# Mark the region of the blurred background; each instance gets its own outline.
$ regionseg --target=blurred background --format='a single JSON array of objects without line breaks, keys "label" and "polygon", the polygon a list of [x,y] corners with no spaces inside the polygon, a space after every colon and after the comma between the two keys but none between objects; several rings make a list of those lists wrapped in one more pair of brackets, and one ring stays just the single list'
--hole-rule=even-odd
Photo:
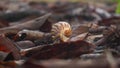
[{"label": "blurred background", "polygon": [[[114,16],[118,16],[120,13],[120,4],[119,0],[0,0],[0,23],[1,21],[4,22],[10,22],[14,23],[15,22],[19,22],[17,21],[21,22],[21,20],[23,21],[27,21],[33,18],[35,18],[43,15],[47,13],[53,13],[52,17],[54,20],[53,22],[63,21],[74,22],[79,22],[77,23],[81,22],[82,23],[84,21],[97,21],[102,19],[107,18]],[[11,23],[10,24],[11,26]]]},{"label": "blurred background", "polygon": [[[31,2],[44,3],[42,2],[50,3],[48,5],[51,3],[61,2],[65,3],[66,2],[75,2],[73,3],[77,2],[75,3],[81,2],[79,3],[83,2],[81,3],[86,3],[95,5],[99,6],[97,5],[101,6],[105,6],[102,4],[108,4],[106,5],[110,4],[108,5],[112,4],[113,6],[113,3],[117,3],[117,0],[0,0],[0,4],[1,10],[4,9],[5,10],[9,9],[10,10],[18,10],[20,8],[25,8],[29,6]],[[119,1],[120,0],[118,0],[118,1]]]}]

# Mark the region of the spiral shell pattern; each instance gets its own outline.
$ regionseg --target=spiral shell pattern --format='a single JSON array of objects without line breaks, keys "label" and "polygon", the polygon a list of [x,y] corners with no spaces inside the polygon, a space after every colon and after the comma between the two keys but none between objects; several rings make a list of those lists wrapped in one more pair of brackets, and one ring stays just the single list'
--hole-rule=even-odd
[{"label": "spiral shell pattern", "polygon": [[57,23],[55,23],[52,27],[52,31],[51,29],[52,35],[55,37],[53,38],[58,38],[59,36],[60,40],[62,40],[64,42],[68,40],[72,33],[71,27],[69,23],[61,21]]}]

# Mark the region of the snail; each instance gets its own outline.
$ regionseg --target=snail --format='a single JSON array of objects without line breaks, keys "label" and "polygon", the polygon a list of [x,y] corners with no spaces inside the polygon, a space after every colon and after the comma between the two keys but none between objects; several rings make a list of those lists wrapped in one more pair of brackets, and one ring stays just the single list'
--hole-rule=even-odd
[{"label": "snail", "polygon": [[72,33],[71,27],[69,23],[61,21],[52,25],[51,33],[46,33],[38,31],[27,30],[25,29],[21,31],[19,31],[15,37],[15,41],[17,37],[18,40],[18,37],[23,40],[23,39],[26,40],[33,40],[42,39],[46,37],[46,38],[50,36],[50,40],[57,42],[62,41],[63,42],[67,42]]},{"label": "snail", "polygon": [[62,21],[59,22],[52,25],[51,34],[52,34],[52,38],[55,39],[59,38],[61,41],[66,42],[68,40],[72,33],[71,27],[69,23]]}]

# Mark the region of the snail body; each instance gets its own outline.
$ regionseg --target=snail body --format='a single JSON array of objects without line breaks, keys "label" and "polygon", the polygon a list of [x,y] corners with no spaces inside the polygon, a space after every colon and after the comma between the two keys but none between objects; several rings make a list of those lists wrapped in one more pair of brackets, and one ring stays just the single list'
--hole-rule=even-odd
[{"label": "snail body", "polygon": [[51,32],[53,36],[53,39],[59,38],[61,41],[66,42],[69,38],[71,36],[72,32],[70,24],[66,22],[61,21],[57,23],[55,23],[52,27],[52,28]]},{"label": "snail body", "polygon": [[19,37],[24,36],[24,39],[34,40],[39,39],[44,37],[44,33],[39,31],[26,30],[21,30],[23,31],[18,32],[18,35],[21,36]]}]

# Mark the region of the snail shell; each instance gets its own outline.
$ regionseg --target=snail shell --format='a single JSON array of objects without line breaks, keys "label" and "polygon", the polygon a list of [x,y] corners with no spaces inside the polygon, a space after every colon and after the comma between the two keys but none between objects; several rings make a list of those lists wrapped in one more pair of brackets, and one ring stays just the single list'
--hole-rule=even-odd
[{"label": "snail shell", "polygon": [[59,22],[54,24],[52,27],[51,33],[52,33],[54,39],[59,38],[61,41],[66,42],[69,38],[71,36],[72,32],[70,24],[66,22],[61,21]]}]

